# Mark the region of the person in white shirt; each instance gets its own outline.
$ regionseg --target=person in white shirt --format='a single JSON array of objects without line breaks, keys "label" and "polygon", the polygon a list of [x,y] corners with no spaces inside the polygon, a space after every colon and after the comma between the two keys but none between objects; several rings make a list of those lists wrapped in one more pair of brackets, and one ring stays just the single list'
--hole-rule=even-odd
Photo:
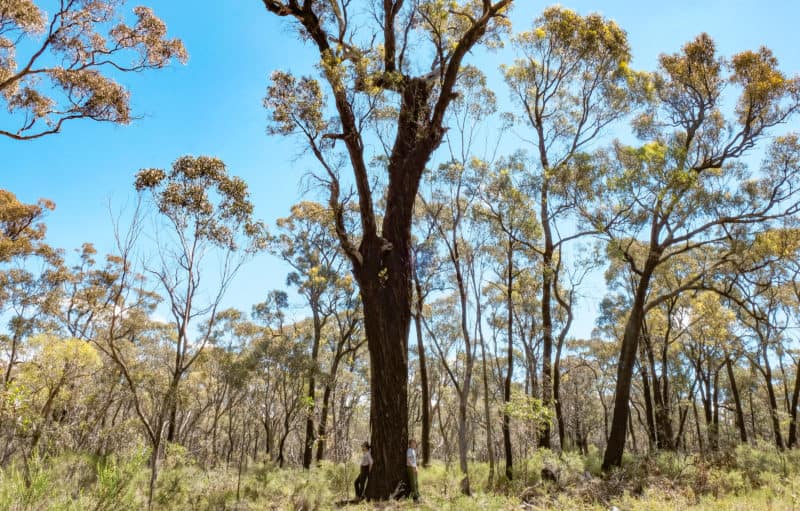
[{"label": "person in white shirt", "polygon": [[373,460],[370,452],[371,446],[367,441],[362,444],[362,457],[360,465],[360,472],[358,477],[355,481],[355,487],[356,499],[361,500],[365,498],[366,484],[373,464]]},{"label": "person in white shirt", "polygon": [[417,502],[420,498],[418,486],[417,459],[416,448],[417,444],[415,438],[410,438],[408,443],[407,456],[407,471],[410,488],[409,489],[409,496],[413,498],[414,502]]}]

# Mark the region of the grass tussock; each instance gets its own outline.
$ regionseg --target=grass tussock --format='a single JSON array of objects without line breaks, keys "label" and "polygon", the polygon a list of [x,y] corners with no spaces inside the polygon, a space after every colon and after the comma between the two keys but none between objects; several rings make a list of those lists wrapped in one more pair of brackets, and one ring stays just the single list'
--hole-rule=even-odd
[{"label": "grass tussock", "polygon": [[[704,510],[738,511],[761,510],[784,511],[800,509],[800,452],[780,452],[766,445],[740,446],[733,452],[705,457],[667,452],[645,457],[627,457],[621,470],[605,475],[600,472],[600,452],[591,449],[587,456],[538,451],[518,464],[512,481],[496,473],[490,483],[488,464],[476,463],[471,466],[472,496],[462,496],[459,491],[460,474],[455,466],[436,463],[419,473],[423,499],[419,506],[407,501],[347,506],[352,511],[372,509],[392,510],[407,509],[468,511],[525,509],[529,510],[644,511]],[[336,509],[337,502],[353,498],[352,482],[357,475],[355,465],[324,462],[310,471],[278,468],[270,463],[252,463],[241,473],[234,467],[201,467],[186,453],[176,448],[162,465],[152,506],[157,510],[237,511],[256,510],[318,511]],[[97,457],[69,454],[47,459],[32,458],[27,464],[18,461],[0,472],[0,511],[57,510],[124,511],[146,509],[148,473],[146,449],[136,449],[123,456]],[[556,477],[542,480],[543,469]]]}]

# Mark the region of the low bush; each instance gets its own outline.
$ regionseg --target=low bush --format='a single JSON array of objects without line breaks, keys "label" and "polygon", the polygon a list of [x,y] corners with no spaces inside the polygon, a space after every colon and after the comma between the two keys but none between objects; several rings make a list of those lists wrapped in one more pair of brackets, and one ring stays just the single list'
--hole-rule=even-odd
[{"label": "low bush", "polygon": [[[624,511],[792,509],[800,507],[800,469],[797,452],[782,453],[766,445],[740,446],[732,456],[705,459],[676,453],[658,453],[650,456],[626,457],[623,468],[600,478],[601,453],[593,447],[586,456],[540,450],[518,463],[513,481],[506,480],[502,463],[497,464],[492,488],[488,487],[489,466],[485,463],[470,464],[472,497],[461,496],[459,467],[438,462],[420,470],[422,502],[418,507],[407,501],[381,503],[379,508],[386,511],[408,509],[468,511],[518,509],[545,510],[606,511],[615,507]],[[353,499],[352,483],[356,476],[357,465],[325,462],[307,471],[297,468],[278,469],[273,463],[249,463],[241,478],[235,466],[200,467],[189,453],[171,445],[167,459],[162,463],[153,506],[155,510],[240,511],[259,510],[282,511],[320,511],[336,509],[336,502]],[[20,459],[0,471],[0,511],[78,510],[121,511],[145,509],[149,476],[147,449],[135,448],[124,456],[95,457],[73,454],[44,459],[32,457],[26,466]],[[371,503],[348,506],[351,511],[376,509]],[[556,475],[555,481],[542,481],[542,468]]]}]

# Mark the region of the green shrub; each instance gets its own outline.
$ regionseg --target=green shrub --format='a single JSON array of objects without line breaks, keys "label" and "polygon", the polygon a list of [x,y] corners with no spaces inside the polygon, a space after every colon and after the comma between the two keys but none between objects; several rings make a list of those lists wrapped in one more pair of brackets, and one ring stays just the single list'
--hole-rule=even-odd
[{"label": "green shrub", "polygon": [[599,477],[603,474],[602,468],[603,454],[596,446],[590,444],[587,455],[584,458],[584,469],[589,472],[592,476]]},{"label": "green shrub", "polygon": [[758,443],[754,446],[744,444],[737,446],[735,453],[736,463],[737,468],[742,471],[752,486],[760,486],[763,482],[763,478],[768,474],[776,474],[789,475],[789,469],[787,457],[770,444]]},{"label": "green shrub", "polygon": [[146,479],[138,476],[144,474],[142,469],[146,464],[148,453],[143,449],[139,449],[120,460],[115,454],[96,462],[96,482],[90,492],[90,497],[93,502],[93,509],[100,511],[109,510],[120,511],[140,509],[141,504],[136,497],[136,487],[146,483]]},{"label": "green shrub", "polygon": [[744,475],[740,470],[734,469],[729,469],[711,468],[708,474],[708,492],[716,497],[729,494],[739,495],[745,492],[749,486]]}]

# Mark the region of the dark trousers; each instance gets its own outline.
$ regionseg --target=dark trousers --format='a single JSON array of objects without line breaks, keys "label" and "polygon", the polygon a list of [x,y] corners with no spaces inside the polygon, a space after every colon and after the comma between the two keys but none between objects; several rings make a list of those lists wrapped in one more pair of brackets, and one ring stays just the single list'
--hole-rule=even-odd
[{"label": "dark trousers", "polygon": [[360,473],[355,482],[355,490],[356,498],[365,498],[366,483],[369,475],[369,465],[360,467]]},{"label": "dark trousers", "polygon": [[415,467],[407,466],[407,473],[410,487],[409,490],[409,497],[412,497],[416,502],[420,497],[418,485],[418,476],[417,471]]}]

